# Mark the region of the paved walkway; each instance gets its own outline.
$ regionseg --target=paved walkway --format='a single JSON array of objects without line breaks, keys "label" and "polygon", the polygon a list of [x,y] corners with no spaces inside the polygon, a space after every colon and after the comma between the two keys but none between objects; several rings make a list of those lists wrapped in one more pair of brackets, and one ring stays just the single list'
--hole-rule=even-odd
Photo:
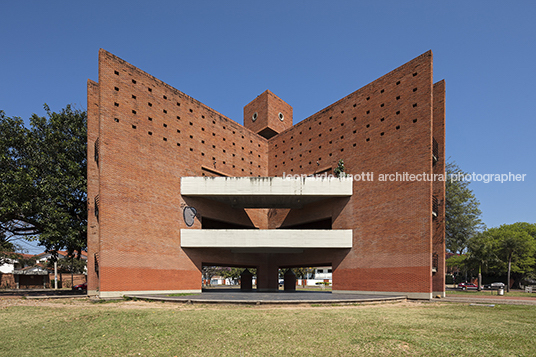
[{"label": "paved walkway", "polygon": [[274,292],[242,292],[236,289],[217,289],[204,291],[203,293],[178,296],[174,296],[153,294],[141,295],[134,294],[125,296],[133,298],[156,301],[183,302],[192,303],[208,303],[231,304],[283,304],[338,304],[406,301],[406,296],[369,295],[351,294],[333,294],[328,291],[306,291],[286,292],[282,291]]},{"label": "paved walkway", "polygon": [[462,296],[454,295],[448,296],[447,292],[447,297],[439,300],[439,301],[462,303],[485,304],[500,304],[523,305],[536,305],[536,297],[523,297],[501,296]]}]

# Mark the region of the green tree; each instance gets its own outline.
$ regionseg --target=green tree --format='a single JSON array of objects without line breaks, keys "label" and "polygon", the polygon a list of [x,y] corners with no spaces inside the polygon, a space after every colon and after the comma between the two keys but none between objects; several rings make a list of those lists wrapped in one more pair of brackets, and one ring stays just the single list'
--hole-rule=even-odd
[{"label": "green tree", "polygon": [[314,272],[315,270],[315,268],[311,267],[298,267],[296,268],[292,268],[293,271],[297,277],[297,278],[304,279],[310,274]]},{"label": "green tree", "polygon": [[[75,254],[64,259],[58,259],[57,261],[58,265],[58,269],[62,272],[72,273],[77,274],[83,274],[85,270],[87,265],[85,260],[75,256]],[[51,266],[53,266],[53,262],[52,264]]]},{"label": "green tree", "polygon": [[211,284],[210,282],[213,276],[217,275],[219,272],[219,267],[215,266],[207,266],[203,265],[202,268],[202,279],[206,286],[210,286]]},{"label": "green tree", "polygon": [[492,229],[479,233],[472,237],[468,242],[468,265],[476,265],[478,268],[478,291],[482,290],[482,270],[487,268],[492,263],[497,261],[498,259],[496,255],[496,245],[493,238]]},{"label": "green tree", "polygon": [[6,230],[4,230],[0,228],[0,265],[4,264],[8,259],[16,259],[16,253],[15,255],[16,247],[11,241],[10,242],[5,231]]},{"label": "green tree", "polygon": [[85,112],[74,109],[69,105],[59,113],[52,112],[45,104],[46,117],[41,117],[34,114],[30,119],[30,128],[26,128],[22,119],[6,117],[4,112],[0,110],[0,228],[7,232],[16,236],[22,236],[30,240],[35,239],[50,252],[65,249],[71,252],[84,250],[86,245],[87,206],[86,173],[86,128],[87,120]]},{"label": "green tree", "polygon": [[447,177],[446,184],[445,221],[446,229],[445,233],[446,247],[450,252],[457,254],[461,254],[466,250],[469,239],[483,230],[485,226],[481,220],[481,212],[479,208],[479,202],[472,191],[469,187],[470,182],[462,179],[465,174],[458,166],[455,162],[449,161],[446,165],[446,171]]},{"label": "green tree", "polygon": [[534,269],[535,259],[534,254],[536,250],[536,225],[522,222],[501,226],[497,229],[493,230],[493,234],[496,240],[496,253],[498,258],[507,265],[507,291],[510,291],[510,280],[512,272],[522,274],[526,273]]}]

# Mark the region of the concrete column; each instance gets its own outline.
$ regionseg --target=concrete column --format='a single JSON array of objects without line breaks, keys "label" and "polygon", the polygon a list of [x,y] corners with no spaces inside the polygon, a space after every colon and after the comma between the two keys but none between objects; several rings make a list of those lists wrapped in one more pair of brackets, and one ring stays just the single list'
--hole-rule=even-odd
[{"label": "concrete column", "polygon": [[258,266],[257,273],[257,291],[278,291],[278,267],[279,266],[267,263],[266,264],[262,264]]},{"label": "concrete column", "polygon": [[284,290],[287,291],[295,291],[296,289],[296,276],[292,269],[288,268],[284,275]]},{"label": "concrete column", "polygon": [[241,291],[251,291],[252,289],[252,278],[253,276],[251,272],[246,268],[241,274]]}]

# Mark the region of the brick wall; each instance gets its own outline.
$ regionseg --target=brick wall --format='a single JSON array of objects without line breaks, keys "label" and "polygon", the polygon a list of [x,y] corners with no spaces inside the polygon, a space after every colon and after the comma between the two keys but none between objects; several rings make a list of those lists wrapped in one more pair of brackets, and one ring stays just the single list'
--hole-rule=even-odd
[{"label": "brick wall", "polygon": [[[333,290],[432,292],[432,254],[444,252],[444,220],[432,218],[432,194],[444,199],[444,185],[430,182],[380,181],[380,174],[408,173],[415,174],[441,172],[444,168],[444,82],[433,85],[431,51],[422,55],[297,124],[292,126],[292,108],[267,90],[244,108],[246,128],[192,98],[107,52],[102,49],[99,53],[99,83],[88,81],[88,197],[90,213],[88,236],[88,277],[90,290],[113,291],[158,290],[189,290],[201,288],[201,265],[208,264],[261,267],[270,272],[282,266],[333,265]],[[184,176],[275,176],[332,172],[339,159],[344,159],[347,174],[374,173],[374,181],[355,181],[351,198],[327,200],[298,209],[243,210],[202,199],[183,198],[180,194],[180,178]],[[306,250],[300,254],[248,254],[216,249],[184,250],[180,248],[180,228],[187,228],[182,218],[182,209],[187,206],[195,206],[199,215],[191,229],[200,229],[203,217],[258,228],[277,228],[330,218],[334,229],[353,229],[354,242],[351,250]],[[433,165],[432,146],[434,135],[442,148],[443,158]],[[268,140],[256,133],[267,127],[281,133]],[[434,279],[434,291],[442,291],[441,284],[439,271]],[[98,137],[99,163],[94,160],[95,142]],[[99,220],[94,216],[96,195],[99,199]],[[260,114],[256,122],[248,121],[256,110]],[[280,122],[276,117],[280,111],[286,119]],[[98,275],[95,271],[95,256],[98,256]]]}]

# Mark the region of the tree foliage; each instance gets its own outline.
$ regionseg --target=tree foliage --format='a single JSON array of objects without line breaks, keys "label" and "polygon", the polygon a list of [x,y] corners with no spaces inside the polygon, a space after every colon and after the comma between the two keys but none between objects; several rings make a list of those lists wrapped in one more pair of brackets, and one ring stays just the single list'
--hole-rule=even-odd
[{"label": "tree foliage", "polygon": [[[206,282],[207,285],[210,285],[211,278],[215,276],[219,276],[224,278],[228,278],[232,279],[236,281],[240,279],[241,275],[245,268],[230,267],[214,266],[208,266],[202,265],[202,274],[203,278]],[[247,268],[255,277],[256,273],[256,268]]]},{"label": "tree foliage", "polygon": [[3,229],[0,228],[0,265],[4,264],[5,262],[10,260],[11,259],[16,259],[15,253],[16,247],[12,242],[10,242],[6,233]]},{"label": "tree foliage", "polygon": [[[475,261],[479,263],[481,267],[485,267],[490,271],[507,274],[507,290],[510,286],[510,278],[512,273],[521,278],[526,275],[535,271],[536,267],[536,224],[531,224],[523,222],[519,222],[508,225],[502,225],[497,228],[490,228],[483,232],[471,238],[469,242],[469,260]],[[520,279],[515,283],[518,284]]]},{"label": "tree foliage", "polygon": [[87,118],[85,112],[74,109],[69,105],[58,113],[53,112],[45,105],[47,117],[41,117],[35,114],[30,119],[30,128],[26,128],[22,119],[17,117],[9,118],[0,110],[0,228],[11,234],[37,240],[49,251],[66,249],[70,252],[84,250],[86,245],[87,206],[86,173],[86,128]]},{"label": "tree foliage", "polygon": [[454,161],[446,163],[446,172],[447,176],[446,185],[446,193],[445,212],[446,228],[445,237],[447,250],[453,253],[460,254],[465,251],[469,240],[484,229],[485,227],[480,218],[481,214],[479,207],[479,202],[472,191],[468,186],[471,181],[465,181],[458,178],[465,174]]},{"label": "tree foliage", "polygon": [[[73,255],[62,259],[56,259],[57,263],[58,272],[67,273],[81,274],[85,272],[87,264],[86,260],[80,258]],[[52,269],[54,268],[54,259],[46,262],[45,267]]]},{"label": "tree foliage", "polygon": [[315,270],[315,268],[311,267],[295,267],[297,268],[292,268],[292,269],[296,276],[297,277],[301,279],[305,279],[308,275],[312,274]]}]

